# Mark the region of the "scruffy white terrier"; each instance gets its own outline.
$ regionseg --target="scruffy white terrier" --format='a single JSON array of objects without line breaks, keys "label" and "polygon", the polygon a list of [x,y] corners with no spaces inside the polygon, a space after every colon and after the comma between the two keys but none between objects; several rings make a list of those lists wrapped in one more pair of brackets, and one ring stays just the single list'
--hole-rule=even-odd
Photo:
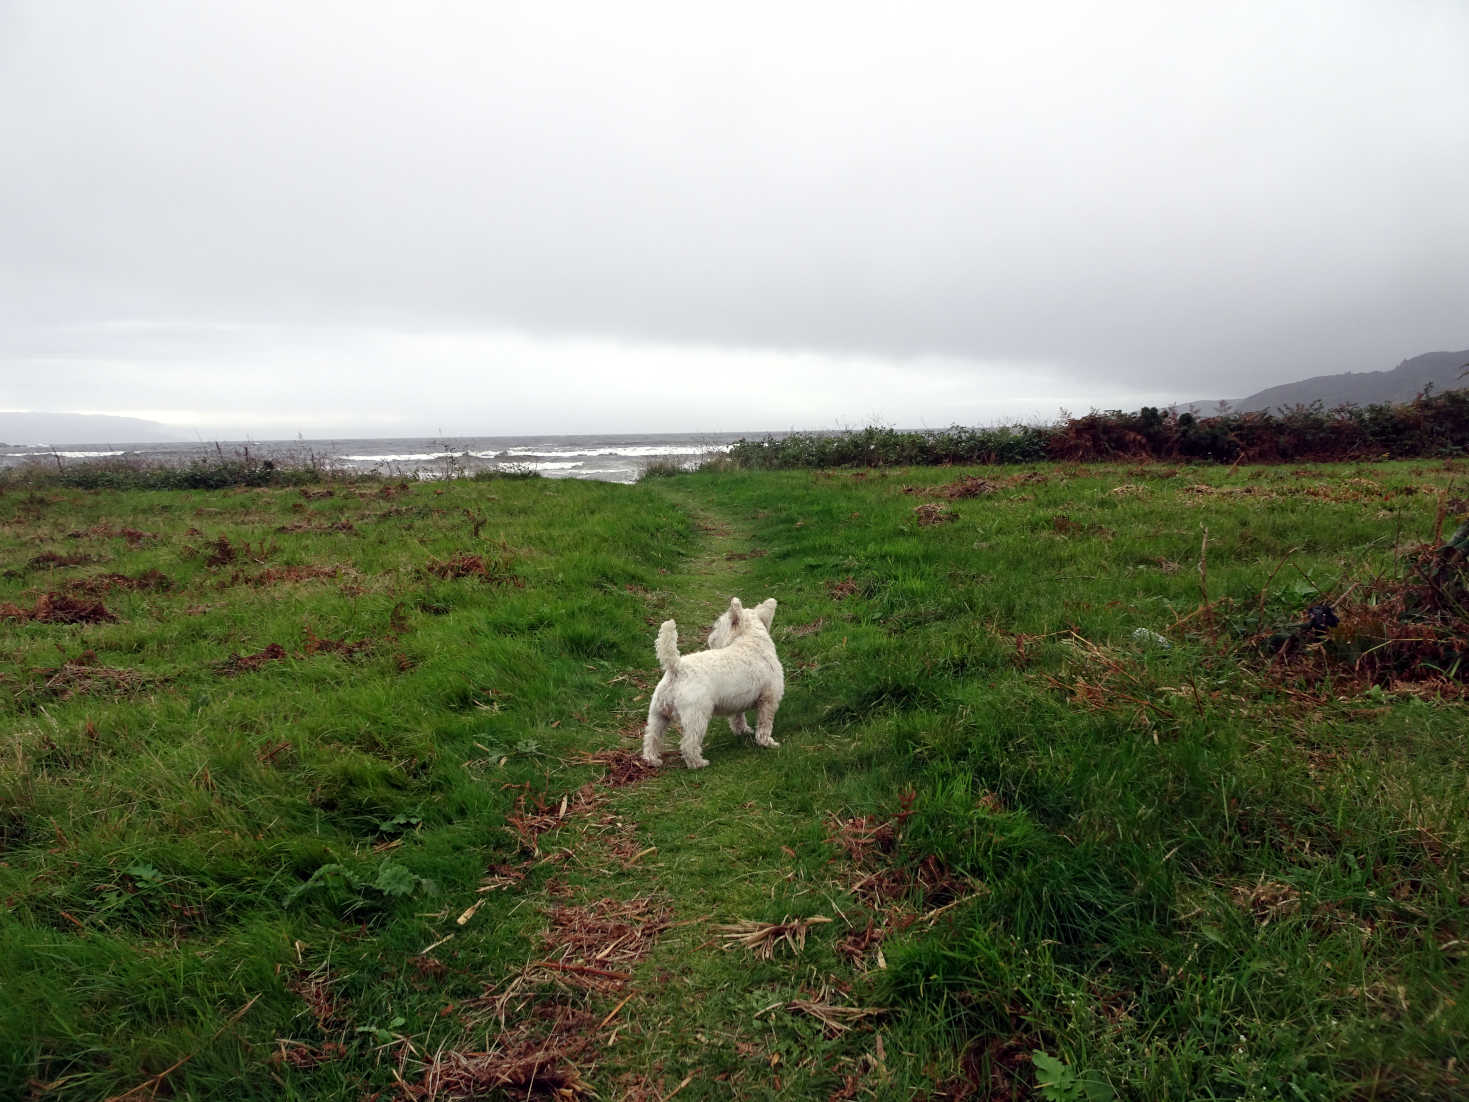
[{"label": "scruffy white terrier", "polygon": [[664,673],[651,698],[642,756],[650,765],[661,765],[662,738],[670,722],[676,719],[682,731],[680,751],[688,769],[701,768],[709,764],[701,752],[708,724],[713,715],[729,716],[730,729],[739,735],[751,731],[743,713],[752,707],[757,709],[756,744],[770,749],[779,745],[771,736],[774,716],[784,692],[783,672],[769,631],[778,602],[772,597],[753,609],[745,609],[738,598],[732,598],[728,610],[721,614],[709,635],[709,650],[682,656],[678,653],[675,620],[662,622],[654,649]]}]

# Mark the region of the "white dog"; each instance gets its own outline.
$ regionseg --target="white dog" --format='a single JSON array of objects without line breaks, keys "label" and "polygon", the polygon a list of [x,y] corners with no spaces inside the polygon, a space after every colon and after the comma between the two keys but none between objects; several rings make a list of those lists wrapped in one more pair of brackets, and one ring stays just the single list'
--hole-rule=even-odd
[{"label": "white dog", "polygon": [[752,707],[757,709],[756,744],[770,749],[779,745],[771,736],[774,717],[784,691],[783,673],[769,630],[778,603],[771,597],[752,610],[744,609],[738,598],[732,598],[728,610],[717,619],[709,638],[710,650],[679,656],[675,620],[664,621],[659,630],[655,650],[664,674],[652,696],[643,746],[643,758],[654,766],[661,764],[662,737],[670,722],[676,718],[682,730],[680,750],[687,768],[694,769],[709,765],[700,752],[711,716],[728,716],[732,731],[741,734],[751,731],[743,713]]}]

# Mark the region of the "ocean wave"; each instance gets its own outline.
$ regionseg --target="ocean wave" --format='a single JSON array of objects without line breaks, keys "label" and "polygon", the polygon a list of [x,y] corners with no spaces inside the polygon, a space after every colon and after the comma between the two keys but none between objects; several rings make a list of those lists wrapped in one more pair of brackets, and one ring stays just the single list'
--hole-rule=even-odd
[{"label": "ocean wave", "polygon": [[611,445],[596,449],[577,449],[550,447],[512,447],[501,453],[490,453],[483,456],[487,458],[501,454],[513,456],[578,457],[592,457],[613,456],[633,458],[666,455],[696,455],[728,452],[733,445],[726,444],[669,445],[650,444],[646,445]]},{"label": "ocean wave", "polygon": [[463,453],[453,452],[441,452],[439,453],[416,453],[372,455],[342,455],[335,458],[351,462],[419,462],[459,457]]}]

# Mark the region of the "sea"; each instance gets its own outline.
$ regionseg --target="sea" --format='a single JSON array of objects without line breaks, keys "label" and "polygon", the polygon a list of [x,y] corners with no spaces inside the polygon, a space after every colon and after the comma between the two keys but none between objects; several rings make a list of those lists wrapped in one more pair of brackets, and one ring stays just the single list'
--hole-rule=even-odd
[{"label": "sea", "polygon": [[190,462],[249,457],[285,465],[314,465],[345,473],[375,473],[395,478],[432,479],[470,475],[482,471],[535,472],[546,477],[588,479],[624,483],[633,483],[650,463],[662,461],[690,467],[729,451],[734,441],[781,434],[757,433],[701,434],[668,434],[569,435],[240,441],[70,445],[64,447],[0,445],[0,469],[31,463],[61,464],[114,460],[151,465],[187,466]]}]

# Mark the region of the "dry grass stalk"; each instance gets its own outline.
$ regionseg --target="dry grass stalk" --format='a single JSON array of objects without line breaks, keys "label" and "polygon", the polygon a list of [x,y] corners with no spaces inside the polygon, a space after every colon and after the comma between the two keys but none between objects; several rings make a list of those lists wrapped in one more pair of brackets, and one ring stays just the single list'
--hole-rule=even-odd
[{"label": "dry grass stalk", "polygon": [[797,999],[787,1003],[786,1007],[789,1011],[807,1014],[822,1022],[832,1033],[841,1033],[849,1031],[854,1024],[866,1018],[876,1017],[886,1012],[886,1008],[876,1007],[856,1007],[803,999]]},{"label": "dry grass stalk", "polygon": [[750,920],[717,926],[722,938],[728,943],[724,947],[728,949],[741,946],[752,951],[758,959],[768,960],[772,958],[777,948],[783,944],[789,947],[793,953],[800,953],[804,948],[807,934],[812,926],[831,923],[833,919],[820,915],[802,919],[792,919],[788,916],[780,923],[766,923]]}]

